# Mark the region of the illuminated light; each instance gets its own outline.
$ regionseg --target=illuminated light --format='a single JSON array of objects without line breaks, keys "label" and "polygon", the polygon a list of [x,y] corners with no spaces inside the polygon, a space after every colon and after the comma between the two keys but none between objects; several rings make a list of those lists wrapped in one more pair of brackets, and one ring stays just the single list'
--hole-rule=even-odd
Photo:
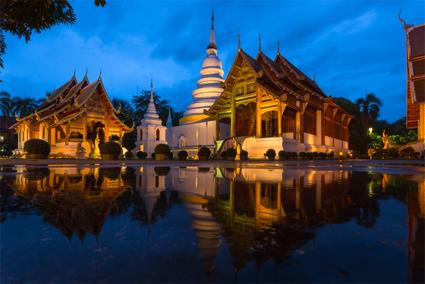
[{"label": "illuminated light", "polygon": [[373,131],[373,128],[371,126],[368,130],[368,131],[370,135]]}]

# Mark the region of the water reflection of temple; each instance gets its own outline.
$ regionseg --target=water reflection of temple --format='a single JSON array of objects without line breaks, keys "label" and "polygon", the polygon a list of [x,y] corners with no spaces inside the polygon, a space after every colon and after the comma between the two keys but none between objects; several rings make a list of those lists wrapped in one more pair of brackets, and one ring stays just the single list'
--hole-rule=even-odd
[{"label": "water reflection of temple", "polygon": [[40,212],[44,220],[48,222],[58,229],[69,239],[74,235],[82,239],[88,234],[92,234],[98,237],[106,219],[116,208],[122,195],[130,190],[127,182],[121,177],[122,168],[71,168],[18,168],[15,181],[11,185],[17,195],[31,202]]},{"label": "water reflection of temple", "polygon": [[19,168],[10,185],[16,194],[30,201],[47,221],[69,238],[75,235],[82,239],[88,234],[99,235],[108,216],[112,214],[122,214],[127,207],[134,206],[134,218],[143,226],[154,229],[155,223],[160,215],[164,216],[174,202],[181,202],[192,219],[191,225],[195,234],[204,272],[208,279],[214,279],[218,252],[224,241],[229,249],[236,273],[249,263],[254,263],[259,270],[265,262],[271,259],[282,261],[315,237],[315,228],[328,224],[350,221],[354,221],[360,226],[373,227],[380,216],[378,198],[391,196],[407,204],[408,216],[408,242],[409,280],[423,283],[424,267],[425,188],[424,175],[402,179],[393,175],[379,174],[370,174],[366,172],[328,171],[285,167],[280,169],[183,167],[177,168],[144,166],[136,168],[77,168],[73,167],[43,168]]}]

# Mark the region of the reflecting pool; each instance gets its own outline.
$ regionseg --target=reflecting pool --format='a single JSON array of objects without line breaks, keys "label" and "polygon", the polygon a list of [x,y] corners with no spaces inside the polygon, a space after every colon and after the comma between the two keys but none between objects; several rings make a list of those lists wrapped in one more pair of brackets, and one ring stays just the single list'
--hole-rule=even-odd
[{"label": "reflecting pool", "polygon": [[424,282],[425,188],[424,173],[419,171],[400,174],[394,169],[371,172],[366,169],[347,170],[288,167],[278,168],[174,167],[80,167],[76,166],[34,167],[3,167],[0,172],[0,230],[0,282],[201,282]]}]

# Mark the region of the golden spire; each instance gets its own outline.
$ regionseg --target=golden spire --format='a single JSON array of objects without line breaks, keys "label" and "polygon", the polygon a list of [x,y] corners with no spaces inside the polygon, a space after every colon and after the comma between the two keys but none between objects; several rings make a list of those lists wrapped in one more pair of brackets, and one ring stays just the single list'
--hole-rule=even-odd
[{"label": "golden spire", "polygon": [[239,32],[237,38],[238,36],[238,51],[242,50],[241,49],[241,45],[240,34]]}]

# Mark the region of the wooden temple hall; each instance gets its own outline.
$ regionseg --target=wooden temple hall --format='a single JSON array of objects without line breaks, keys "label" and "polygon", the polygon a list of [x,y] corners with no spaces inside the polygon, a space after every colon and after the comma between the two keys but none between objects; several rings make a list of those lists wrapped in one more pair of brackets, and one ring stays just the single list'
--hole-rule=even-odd
[{"label": "wooden temple hall", "polygon": [[224,91],[206,113],[212,119],[216,120],[216,136],[223,147],[234,147],[234,145],[226,145],[229,138],[240,145],[243,150],[247,150],[252,157],[262,157],[267,149],[291,151],[318,151],[327,152],[334,151],[346,153],[348,149],[349,127],[351,116],[335,104],[331,97],[326,96],[317,84],[291,63],[278,51],[274,61],[261,51],[261,41],[260,39],[258,55],[255,59],[243,51],[239,44],[237,55],[226,79]]},{"label": "wooden temple hall", "polygon": [[96,81],[90,83],[86,74],[79,83],[74,74],[71,79],[47,96],[45,101],[34,113],[22,118],[16,117],[17,123],[10,127],[18,133],[18,150],[23,151],[24,143],[28,140],[33,138],[42,139],[48,142],[51,146],[51,154],[66,157],[96,157],[100,156],[99,147],[100,144],[112,138],[120,140],[124,133],[132,131],[132,127],[125,125],[117,116],[119,110],[115,109],[108,97],[100,74]]}]

